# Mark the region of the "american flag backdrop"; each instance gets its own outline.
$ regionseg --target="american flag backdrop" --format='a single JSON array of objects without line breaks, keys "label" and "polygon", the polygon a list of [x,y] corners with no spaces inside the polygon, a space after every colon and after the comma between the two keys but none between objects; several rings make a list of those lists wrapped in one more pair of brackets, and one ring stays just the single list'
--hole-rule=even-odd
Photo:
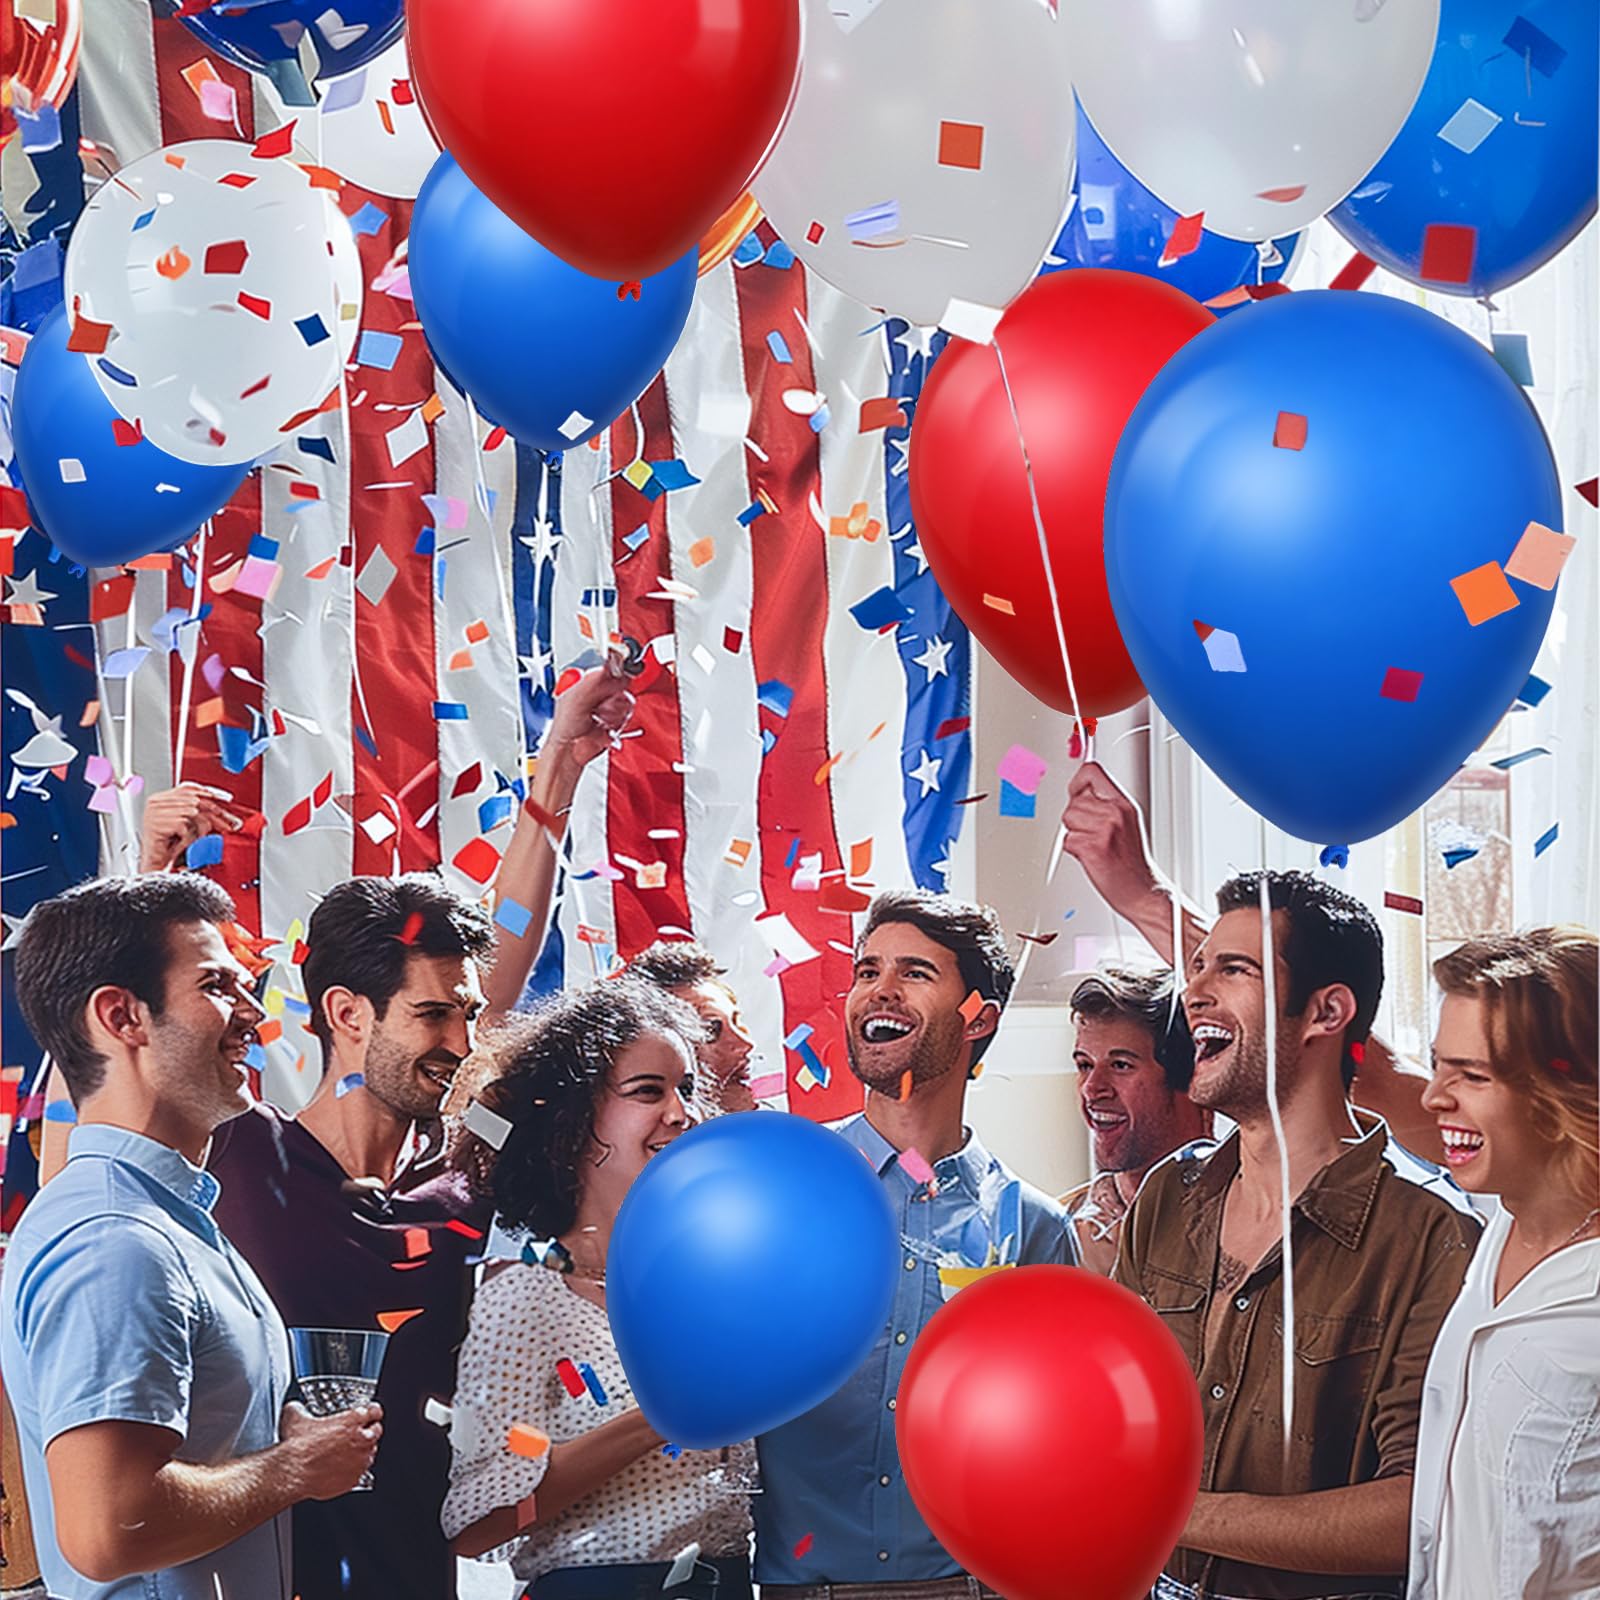
[{"label": "american flag backdrop", "polygon": [[[80,876],[85,830],[99,826],[102,870],[125,870],[125,824],[145,795],[184,779],[223,787],[253,819],[208,866],[277,958],[263,1071],[268,1093],[293,1105],[314,1087],[294,946],[320,893],[346,875],[437,867],[468,893],[486,894],[561,673],[623,635],[643,654],[636,713],[621,742],[586,771],[572,812],[554,929],[534,986],[587,979],[666,934],[694,933],[726,964],[758,1043],[768,1102],[828,1120],[860,1105],[843,1053],[836,1000],[848,982],[852,916],[876,887],[942,885],[969,778],[969,641],[928,571],[911,524],[905,450],[918,391],[941,336],[882,319],[807,273],[765,225],[700,283],[688,327],[660,377],[594,445],[548,456],[492,431],[433,366],[406,289],[403,252],[411,205],[345,185],[340,208],[355,221],[366,284],[361,329],[401,337],[357,346],[340,408],[317,417],[183,550],[130,571],[72,572],[34,531],[10,541],[11,586],[36,571],[50,601],[6,608],[8,641],[28,633],[5,713],[7,763],[43,719],[58,718],[78,757],[57,772],[32,773],[6,803],[8,859],[44,865],[6,883],[7,917]],[[84,138],[124,163],[163,144],[270,132],[267,96],[175,21],[153,20],[146,0],[90,0],[77,105]],[[35,1060],[11,1010],[5,1050],[14,1110],[27,1113]],[[52,268],[60,205],[25,257],[36,303]],[[236,92],[237,122],[218,123],[215,90],[202,106],[200,61]],[[300,111],[296,157],[315,160],[314,111]],[[112,787],[97,785],[85,780],[92,754],[110,762]],[[641,153],[641,182],[671,181]]]}]

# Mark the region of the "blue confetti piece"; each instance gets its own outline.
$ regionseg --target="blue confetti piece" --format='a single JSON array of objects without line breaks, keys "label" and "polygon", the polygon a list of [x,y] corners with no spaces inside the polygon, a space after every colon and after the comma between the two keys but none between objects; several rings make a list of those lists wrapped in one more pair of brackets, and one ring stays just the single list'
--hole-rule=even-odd
[{"label": "blue confetti piece", "polygon": [[1063,921],[1071,920],[1076,914],[1076,908],[1068,908],[1063,914]]},{"label": "blue confetti piece", "polygon": [[467,721],[469,716],[468,708],[464,703],[437,701],[433,703],[433,716],[436,721]]},{"label": "blue confetti piece", "polygon": [[108,378],[124,387],[137,387],[137,379],[130,373],[120,368],[103,356],[99,356],[96,361],[97,366]]},{"label": "blue confetti piece", "polygon": [[763,260],[763,248],[758,235],[753,232],[746,235],[734,252],[732,257],[733,263],[742,268]]},{"label": "blue confetti piece", "polygon": [[274,561],[278,558],[280,543],[262,534],[252,535],[248,549],[248,554],[266,561]]},{"label": "blue confetti piece", "polygon": [[751,503],[744,511],[740,513],[737,519],[740,525],[748,527],[757,519],[767,513],[767,507],[758,500]]},{"label": "blue confetti piece", "polygon": [[413,553],[418,555],[429,556],[434,554],[436,546],[436,530],[430,526],[426,526],[419,533],[413,547]]},{"label": "blue confetti piece", "polygon": [[497,909],[494,919],[497,925],[519,939],[525,936],[532,921],[532,911],[513,900],[503,900]]},{"label": "blue confetti piece", "polygon": [[776,735],[771,729],[762,729],[761,736],[764,756],[770,753],[778,740]]},{"label": "blue confetti piece", "polygon": [[303,453],[325,460],[331,464],[336,461],[332,442],[323,438],[313,438],[299,437],[297,441],[297,447]]},{"label": "blue confetti piece", "polygon": [[797,1052],[803,1044],[813,1036],[814,1028],[809,1023],[803,1023],[796,1026],[784,1040],[784,1047]]},{"label": "blue confetti piece", "polygon": [[436,561],[434,586],[437,600],[441,602],[444,598],[448,561],[441,557]]},{"label": "blue confetti piece", "polygon": [[321,316],[314,313],[304,318],[296,320],[294,324],[304,343],[309,347],[313,347],[326,340],[329,336],[325,325]]},{"label": "blue confetti piece", "polygon": [[378,370],[391,371],[402,351],[403,341],[400,335],[368,329],[362,331],[357,348],[357,364]]},{"label": "blue confetti piece", "polygon": [[1459,847],[1443,852],[1444,865],[1448,869],[1453,869],[1467,860],[1471,859],[1479,854],[1479,849],[1475,847]]},{"label": "blue confetti piece", "polygon": [[217,734],[220,760],[225,771],[233,775],[240,774],[266,750],[268,739],[252,740],[246,730],[218,723]]},{"label": "blue confetti piece", "polygon": [[135,232],[140,231],[147,226],[155,217],[157,213],[157,208],[153,208],[138,217],[132,226],[131,231]]},{"label": "blue confetti piece", "polygon": [[312,1013],[312,1007],[308,1002],[292,995],[285,993],[281,996],[284,1009],[297,1017],[309,1017]]},{"label": "blue confetti piece", "polygon": [[796,258],[793,250],[783,241],[775,240],[772,246],[765,253],[765,265],[776,270],[785,270],[792,266]]},{"label": "blue confetti piece", "polygon": [[356,725],[354,731],[357,739],[373,759],[378,759],[378,751],[375,741],[368,730],[364,726]]},{"label": "blue confetti piece", "polygon": [[808,417],[808,424],[814,433],[819,434],[827,427],[831,418],[828,408],[824,405],[820,407]]},{"label": "blue confetti piece", "polygon": [[223,838],[217,834],[208,834],[197,841],[186,850],[185,860],[186,866],[192,870],[221,864],[223,856]]},{"label": "blue confetti piece", "polygon": [[867,239],[895,232],[900,228],[900,215],[897,201],[887,201],[848,215],[844,219],[844,226],[855,239]]},{"label": "blue confetti piece", "polygon": [[648,522],[640,525],[632,532],[623,536],[623,543],[632,551],[636,552],[650,538],[650,530]]},{"label": "blue confetti piece", "polygon": [[692,474],[682,460],[674,458],[650,463],[654,480],[663,490],[671,491],[696,485],[702,481]]},{"label": "blue confetti piece", "polygon": [[40,154],[59,148],[62,141],[59,113],[55,106],[44,102],[34,113],[26,112],[19,106],[13,106],[13,112],[20,132],[23,153]]},{"label": "blue confetti piece", "polygon": [[248,1046],[245,1057],[246,1066],[258,1072],[264,1071],[267,1066],[267,1057],[264,1047],[257,1042]]},{"label": "blue confetti piece", "polygon": [[1559,832],[1559,823],[1555,823],[1534,843],[1534,854],[1536,858],[1544,853],[1557,839]]},{"label": "blue confetti piece", "polygon": [[784,864],[784,870],[793,870],[798,860],[802,842],[797,834],[790,842]]},{"label": "blue confetti piece", "polygon": [[662,1449],[662,1454],[669,1459],[676,1460],[683,1454],[683,1446],[673,1443],[666,1443]]},{"label": "blue confetti piece", "polygon": [[1540,704],[1549,693],[1551,688],[1549,683],[1535,675],[1531,674],[1517,696],[1517,700],[1526,706],[1535,707]]},{"label": "blue confetti piece", "polygon": [[151,653],[150,647],[134,646],[110,652],[103,658],[101,670],[103,677],[109,680],[121,680],[131,676]]},{"label": "blue confetti piece", "polygon": [[1331,845],[1324,848],[1319,854],[1319,865],[1324,868],[1347,868],[1349,861],[1349,845]]},{"label": "blue confetti piece", "polygon": [[1497,770],[1508,771],[1525,762],[1551,753],[1547,748],[1536,746],[1493,761],[1490,765]]},{"label": "blue confetti piece", "polygon": [[827,1088],[831,1077],[830,1071],[809,1043],[802,1043],[797,1052],[805,1066],[809,1068],[819,1087]]},{"label": "blue confetti piece", "polygon": [[794,691],[788,684],[780,680],[768,680],[758,684],[758,704],[778,716],[788,718],[792,704]]},{"label": "blue confetti piece", "polygon": [[768,347],[776,361],[783,364],[792,364],[792,356],[789,347],[782,334],[776,330],[768,332],[766,339]]},{"label": "blue confetti piece", "polygon": [[1003,778],[1001,782],[999,812],[1002,817],[1009,817],[1033,819],[1036,814],[1036,796],[1024,792]]},{"label": "blue confetti piece", "polygon": [[910,619],[913,613],[891,587],[885,586],[849,608],[852,616],[863,629],[875,632],[902,624]]},{"label": "blue confetti piece", "polygon": [[585,1362],[578,1365],[578,1371],[596,1404],[603,1407],[609,1403],[606,1391],[590,1363]]},{"label": "blue confetti piece", "polygon": [[582,607],[598,607],[609,609],[617,604],[617,591],[613,588],[598,589],[590,588],[582,591],[580,603]]},{"label": "blue confetti piece", "polygon": [[368,236],[377,234],[389,219],[389,214],[368,200],[356,213],[350,216],[349,221],[353,232],[358,236]]},{"label": "blue confetti piece", "polygon": [[485,834],[510,819],[513,807],[513,799],[509,793],[499,793],[489,797],[480,803],[478,810],[478,820],[479,832]]},{"label": "blue confetti piece", "polygon": [[1516,54],[1525,58],[1534,70],[1547,77],[1552,77],[1565,60],[1567,51],[1527,18],[1519,15],[1503,38],[1503,43]]},{"label": "blue confetti piece", "polygon": [[77,1120],[77,1110],[69,1100],[48,1103],[44,1111],[44,1121],[62,1124],[75,1124]]},{"label": "blue confetti piece", "polygon": [[350,1073],[340,1078],[336,1085],[336,1099],[341,1099],[353,1090],[364,1086],[364,1076],[360,1073]]},{"label": "blue confetti piece", "polygon": [[1527,388],[1533,388],[1534,380],[1526,333],[1492,333],[1492,349],[1495,360],[1518,385]]}]

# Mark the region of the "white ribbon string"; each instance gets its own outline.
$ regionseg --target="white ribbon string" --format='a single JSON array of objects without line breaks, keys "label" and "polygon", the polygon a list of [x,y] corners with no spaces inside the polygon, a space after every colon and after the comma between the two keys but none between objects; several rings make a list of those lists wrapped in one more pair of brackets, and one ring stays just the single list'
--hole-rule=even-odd
[{"label": "white ribbon string", "polygon": [[1266,1081],[1269,1112],[1279,1155],[1282,1260],[1283,1330],[1282,1393],[1284,1462],[1287,1467],[1291,1446],[1294,1411],[1295,1310],[1294,1306],[1291,1181],[1289,1155],[1278,1095],[1275,955],[1266,844],[1266,822],[1261,819],[1261,846],[1262,868],[1259,887],[1262,935],[1263,1000],[1265,1015]]},{"label": "white ribbon string", "polygon": [[211,528],[211,519],[207,518],[200,526],[193,567],[194,582],[188,619],[180,627],[196,629],[194,636],[185,634],[179,651],[184,655],[184,669],[181,683],[179,713],[173,738],[173,785],[177,788],[182,782],[195,664],[199,653],[198,621],[203,599],[207,546]]}]

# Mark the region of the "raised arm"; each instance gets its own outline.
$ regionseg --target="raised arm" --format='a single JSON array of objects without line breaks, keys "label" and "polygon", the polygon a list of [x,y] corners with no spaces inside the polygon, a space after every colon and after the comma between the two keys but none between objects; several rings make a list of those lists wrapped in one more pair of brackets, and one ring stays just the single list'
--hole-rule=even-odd
[{"label": "raised arm", "polygon": [[[485,987],[491,1017],[512,1010],[518,1002],[544,942],[557,874],[557,853],[583,767],[609,747],[614,732],[626,724],[635,703],[614,661],[588,671],[556,698],[554,716],[543,743],[529,792],[495,882],[495,910],[514,904],[527,914],[523,933],[517,934],[497,920],[498,953]],[[520,913],[510,920],[522,922]]]}]

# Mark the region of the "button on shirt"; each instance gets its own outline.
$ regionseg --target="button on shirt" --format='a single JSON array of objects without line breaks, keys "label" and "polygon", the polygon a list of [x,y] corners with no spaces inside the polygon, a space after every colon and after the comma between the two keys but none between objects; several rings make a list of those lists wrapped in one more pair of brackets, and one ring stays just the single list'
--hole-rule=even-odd
[{"label": "button on shirt", "polygon": [[893,1147],[860,1115],[839,1132],[871,1161],[897,1214],[902,1250],[892,1314],[866,1361],[831,1398],[794,1421],[757,1439],[762,1489],[752,1502],[757,1531],[756,1577],[762,1583],[800,1584],[923,1580],[957,1575],[962,1569],[940,1546],[916,1509],[900,1472],[895,1437],[896,1392],[916,1335],[946,1300],[985,1268],[1045,1263],[1076,1264],[1076,1252],[1063,1210],[1046,1196],[1021,1182],[970,1133],[962,1150],[935,1163],[935,1194],[906,1174]]},{"label": "button on shirt", "polygon": [[[1240,1163],[1237,1133],[1218,1146],[1192,1146],[1151,1170],[1125,1223],[1115,1278],[1144,1297],[1183,1347],[1199,1380],[1205,1428],[1201,1489],[1262,1495],[1310,1493],[1414,1472],[1424,1371],[1441,1323],[1465,1276],[1481,1226],[1462,1193],[1390,1139],[1382,1119],[1357,1111],[1361,1136],[1312,1178],[1293,1206],[1295,1331],[1294,1414],[1286,1457],[1282,1397],[1282,1253],[1276,1243],[1214,1314],[1213,1338],[1207,1339],[1225,1200]],[[1358,1576],[1289,1572],[1179,1549],[1166,1564],[1169,1576],[1204,1593],[1290,1600],[1313,1596],[1402,1594],[1404,1574]]]},{"label": "button on shirt", "polygon": [[1568,1245],[1537,1265],[1496,1304],[1493,1285],[1511,1226],[1510,1214],[1500,1209],[1489,1224],[1460,1295],[1445,1320],[1430,1360],[1424,1392],[1412,1510],[1410,1600],[1500,1600],[1506,1596],[1539,1596],[1543,1600],[1574,1600],[1600,1591],[1600,1240]]},{"label": "button on shirt", "polygon": [[213,1466],[273,1446],[290,1373],[285,1329],[255,1274],[220,1232],[212,1216],[220,1185],[175,1150],[135,1132],[91,1123],[72,1130],[66,1167],[28,1206],[11,1240],[0,1288],[0,1363],[18,1426],[34,1538],[45,1585],[60,1600],[125,1600],[156,1595],[171,1600],[286,1600],[290,1593],[289,1516],[283,1513],[208,1555],[163,1571],[98,1584],[68,1566],[57,1544],[44,1450],[54,1438],[74,1428],[107,1420],[155,1424],[180,1435],[175,1460]]}]

